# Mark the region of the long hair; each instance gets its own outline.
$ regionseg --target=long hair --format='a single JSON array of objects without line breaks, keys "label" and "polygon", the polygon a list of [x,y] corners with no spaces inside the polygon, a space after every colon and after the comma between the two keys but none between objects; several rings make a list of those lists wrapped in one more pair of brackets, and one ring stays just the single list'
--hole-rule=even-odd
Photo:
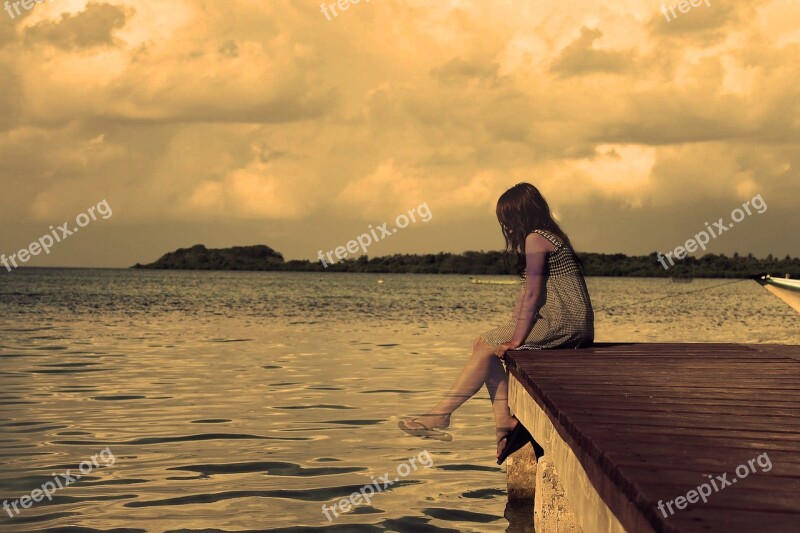
[{"label": "long hair", "polygon": [[523,274],[526,266],[525,253],[525,239],[533,230],[546,230],[557,236],[572,250],[572,246],[568,237],[553,217],[547,202],[536,187],[528,183],[519,183],[502,194],[497,202],[496,213],[506,245],[505,250],[506,260],[513,253],[516,257],[516,267],[519,274]]}]

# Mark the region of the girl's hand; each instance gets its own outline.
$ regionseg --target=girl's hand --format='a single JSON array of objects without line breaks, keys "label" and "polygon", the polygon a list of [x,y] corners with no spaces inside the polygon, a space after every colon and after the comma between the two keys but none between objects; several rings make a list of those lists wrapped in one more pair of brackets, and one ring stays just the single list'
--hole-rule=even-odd
[{"label": "girl's hand", "polygon": [[512,350],[518,348],[521,344],[512,340],[511,342],[503,343],[499,345],[495,352],[495,356],[502,358],[507,350]]}]

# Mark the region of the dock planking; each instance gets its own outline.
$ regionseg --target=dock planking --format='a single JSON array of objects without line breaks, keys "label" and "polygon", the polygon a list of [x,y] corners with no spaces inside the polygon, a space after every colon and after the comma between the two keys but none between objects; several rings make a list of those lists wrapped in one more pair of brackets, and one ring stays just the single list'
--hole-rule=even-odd
[{"label": "dock planking", "polygon": [[[519,384],[525,393],[510,395],[511,410],[541,409],[560,439],[568,446],[597,495],[626,531],[650,530],[670,532],[711,531],[800,531],[800,346],[725,344],[608,344],[580,350],[511,351],[506,355],[513,388]],[[772,468],[767,471],[757,462],[743,478],[688,506],[664,517],[657,507],[660,501],[673,501],[713,477],[727,473],[727,479],[736,479],[735,468],[767,452]],[[565,463],[564,472],[572,471]]]}]

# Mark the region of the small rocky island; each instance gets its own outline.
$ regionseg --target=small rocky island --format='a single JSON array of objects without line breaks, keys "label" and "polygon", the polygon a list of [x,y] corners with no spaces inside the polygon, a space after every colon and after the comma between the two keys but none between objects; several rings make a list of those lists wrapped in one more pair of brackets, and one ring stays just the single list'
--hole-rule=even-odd
[{"label": "small rocky island", "polygon": [[265,245],[242,246],[220,249],[210,249],[201,244],[187,248],[183,248],[167,253],[153,263],[143,265],[138,263],[131,268],[138,269],[208,270],[284,270],[285,261],[282,254]]}]

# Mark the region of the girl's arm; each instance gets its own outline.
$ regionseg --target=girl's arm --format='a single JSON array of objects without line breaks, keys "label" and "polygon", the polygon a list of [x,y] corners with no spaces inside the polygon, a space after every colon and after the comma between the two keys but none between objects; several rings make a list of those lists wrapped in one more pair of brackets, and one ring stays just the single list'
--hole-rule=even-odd
[{"label": "girl's arm", "polygon": [[532,328],[541,303],[541,298],[544,293],[546,277],[545,273],[547,254],[555,250],[555,246],[539,234],[532,233],[526,237],[525,245],[526,267],[526,286],[524,292],[521,292],[516,313],[516,328],[509,345],[515,348],[524,343]]},{"label": "girl's arm", "polygon": [[515,299],[513,315],[512,316],[512,322],[516,324],[517,320],[519,316],[521,304],[525,291],[525,289],[521,287]]}]

